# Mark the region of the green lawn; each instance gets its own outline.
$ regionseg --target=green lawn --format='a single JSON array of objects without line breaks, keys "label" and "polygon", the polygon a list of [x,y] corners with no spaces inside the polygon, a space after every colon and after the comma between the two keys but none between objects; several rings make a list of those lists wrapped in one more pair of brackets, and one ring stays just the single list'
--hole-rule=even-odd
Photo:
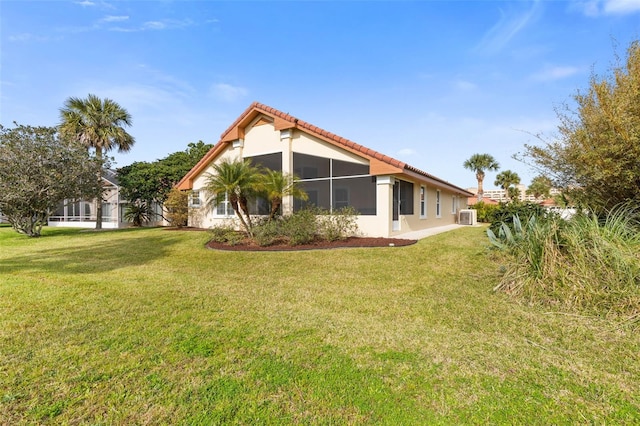
[{"label": "green lawn", "polygon": [[505,295],[490,291],[499,279],[499,267],[487,253],[484,229],[469,227],[425,239],[409,247],[317,251],[242,253],[205,250],[207,233],[156,229],[95,232],[46,228],[41,239],[28,239],[5,227],[0,228],[0,424],[465,424],[631,424],[640,422],[640,334],[597,319],[556,313],[551,309],[520,305]]}]

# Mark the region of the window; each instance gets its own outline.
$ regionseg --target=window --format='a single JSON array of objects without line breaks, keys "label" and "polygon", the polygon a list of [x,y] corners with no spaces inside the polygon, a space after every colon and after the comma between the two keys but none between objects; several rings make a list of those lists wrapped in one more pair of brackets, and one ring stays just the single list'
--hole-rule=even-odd
[{"label": "window", "polygon": [[192,207],[196,207],[196,208],[201,206],[200,193],[200,191],[195,190],[190,193],[189,200],[189,206]]},{"label": "window", "polygon": [[293,169],[299,179],[298,183],[301,189],[305,190],[309,196],[309,201],[294,200],[294,212],[308,205],[314,205],[323,209],[330,210],[350,206],[354,208],[362,215],[376,215],[376,179],[369,175],[369,165],[297,153],[293,152]]},{"label": "window", "polygon": [[413,183],[408,182],[400,180],[399,183],[400,209],[400,215],[412,215],[414,212],[414,202]]},{"label": "window", "polygon": [[420,218],[425,218],[427,217],[426,204],[426,189],[424,186],[420,186]]},{"label": "window", "polygon": [[214,216],[221,216],[226,217],[233,216],[235,213],[232,207],[227,194],[225,194],[225,198],[217,203],[214,212]]},{"label": "window", "polygon": [[250,160],[252,165],[254,166],[266,168],[275,171],[282,171],[282,153],[280,152],[274,153],[261,155],[250,157],[246,157],[246,159]]},{"label": "window", "polygon": [[458,206],[458,197],[456,196],[452,196],[452,205],[451,212],[452,214],[456,214]]},{"label": "window", "polygon": [[436,193],[436,217],[441,217],[441,194],[440,190],[437,190]]}]

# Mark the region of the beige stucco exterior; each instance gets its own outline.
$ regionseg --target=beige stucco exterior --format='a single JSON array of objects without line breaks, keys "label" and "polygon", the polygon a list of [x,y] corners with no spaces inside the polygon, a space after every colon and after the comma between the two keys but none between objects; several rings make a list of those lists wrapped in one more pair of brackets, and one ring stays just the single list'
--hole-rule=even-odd
[{"label": "beige stucco exterior", "polygon": [[[282,153],[282,172],[293,173],[293,152],[369,166],[369,174],[375,177],[375,215],[358,215],[359,235],[382,237],[396,236],[409,232],[456,223],[457,211],[467,207],[466,202],[469,193],[464,190],[397,161],[293,118],[284,114],[259,104],[254,104],[222,136],[221,140],[203,160],[179,184],[180,189],[191,189],[199,193],[200,205],[190,205],[189,225],[208,229],[236,218],[216,215],[206,204],[211,195],[204,191],[208,174],[213,172],[212,164],[225,159],[240,159],[274,153]],[[413,214],[400,215],[394,224],[393,198],[396,179],[413,183]],[[421,185],[426,189],[426,216],[420,216],[420,197]],[[293,199],[284,199],[282,211],[286,214],[292,211]],[[436,204],[438,190],[440,195],[440,215],[436,213]]]}]

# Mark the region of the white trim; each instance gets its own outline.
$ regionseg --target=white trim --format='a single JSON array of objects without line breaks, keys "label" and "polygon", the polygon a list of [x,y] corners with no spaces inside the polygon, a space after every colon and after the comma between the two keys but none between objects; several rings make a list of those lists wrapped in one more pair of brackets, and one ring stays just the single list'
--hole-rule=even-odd
[{"label": "white trim", "polygon": [[394,178],[391,176],[378,176],[377,175],[376,180],[377,185],[393,185],[394,183]]},{"label": "white trim", "polygon": [[441,201],[441,192],[438,188],[436,191],[436,216],[437,218],[441,218],[442,217]]},{"label": "white trim", "polygon": [[292,133],[291,129],[280,130],[280,140],[290,139],[292,137]]}]

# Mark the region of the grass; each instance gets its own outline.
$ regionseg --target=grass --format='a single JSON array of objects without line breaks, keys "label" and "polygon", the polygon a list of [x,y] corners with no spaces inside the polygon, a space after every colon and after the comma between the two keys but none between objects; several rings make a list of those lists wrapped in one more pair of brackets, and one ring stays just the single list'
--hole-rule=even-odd
[{"label": "grass", "polygon": [[640,338],[634,330],[616,327],[598,318],[569,315],[517,303],[506,295],[490,291],[500,279],[498,265],[487,255],[485,229],[469,227],[431,237],[408,247],[292,252],[218,252],[204,249],[207,233],[150,229],[95,232],[45,228],[43,238],[30,239],[0,227],[0,424],[497,424],[638,423],[640,419]]}]

